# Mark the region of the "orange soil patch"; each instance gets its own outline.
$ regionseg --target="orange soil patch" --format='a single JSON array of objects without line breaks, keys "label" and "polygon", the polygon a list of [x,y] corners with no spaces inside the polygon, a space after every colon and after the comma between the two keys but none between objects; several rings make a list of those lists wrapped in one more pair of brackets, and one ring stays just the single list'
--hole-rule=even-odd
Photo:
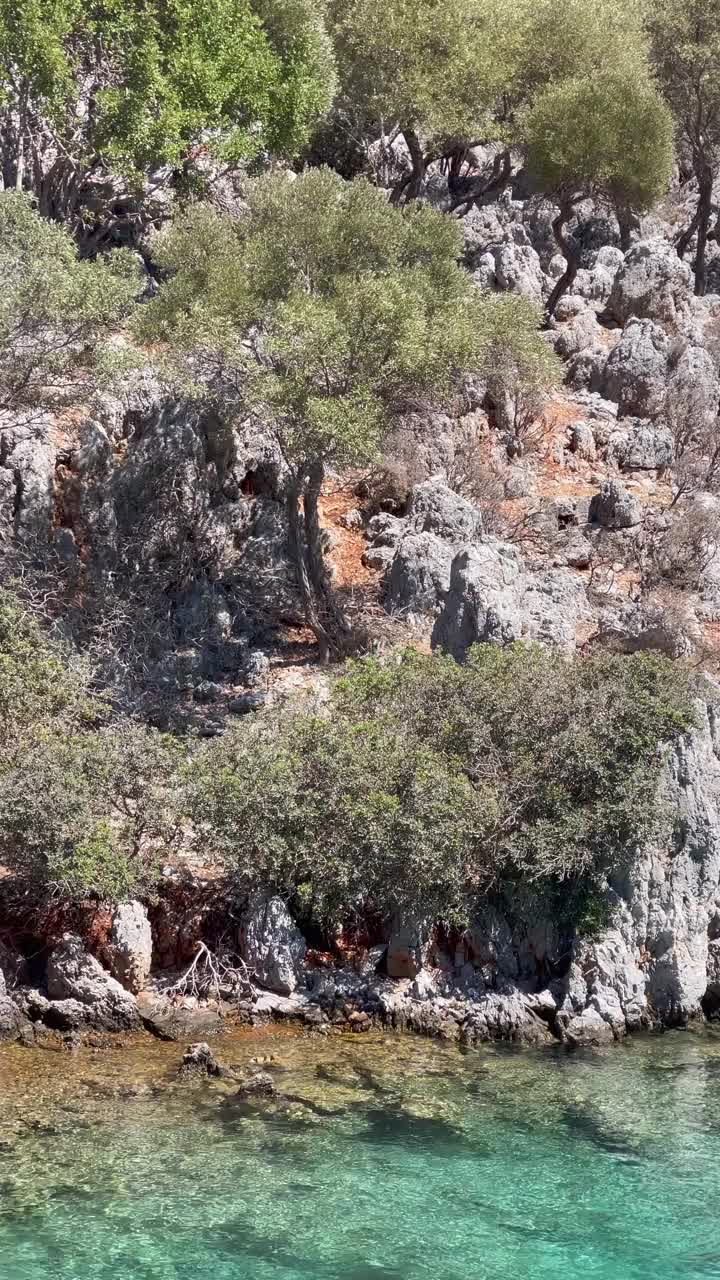
[{"label": "orange soil patch", "polygon": [[328,556],[334,571],[334,581],[339,588],[378,587],[380,576],[378,571],[370,569],[363,564],[362,557],[367,544],[361,529],[348,529],[340,522],[342,517],[359,505],[352,491],[352,477],[344,484],[330,482],[320,500],[319,505],[322,526],[332,532],[334,544]]}]

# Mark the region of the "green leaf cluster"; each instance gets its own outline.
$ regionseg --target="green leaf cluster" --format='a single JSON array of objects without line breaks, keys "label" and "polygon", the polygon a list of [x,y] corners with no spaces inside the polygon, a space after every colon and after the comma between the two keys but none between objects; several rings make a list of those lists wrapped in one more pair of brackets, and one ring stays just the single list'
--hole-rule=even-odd
[{"label": "green leaf cluster", "polygon": [[572,922],[612,874],[625,866],[662,820],[657,794],[665,747],[693,724],[692,694],[686,676],[664,659],[650,655],[599,657],[571,662],[535,647],[476,647],[463,667],[440,655],[427,657],[410,652],[394,664],[368,659],[351,665],[338,684],[327,716],[299,714],[241,729],[204,748],[191,767],[190,804],[204,846],[231,865],[242,886],[269,885],[293,899],[320,924],[366,913],[420,912],[460,923],[468,920],[483,894],[500,893],[512,901],[531,888],[550,899],[555,917]]},{"label": "green leaf cluster", "polygon": [[482,298],[458,263],[462,238],[457,224],[422,205],[404,212],[388,204],[380,192],[362,179],[349,184],[327,169],[315,169],[291,180],[285,174],[262,178],[250,188],[246,217],[234,220],[197,206],[161,239],[157,257],[169,277],[158,297],[137,316],[137,333],[147,341],[162,342],[167,351],[196,358],[203,350],[221,363],[244,397],[275,429],[285,457],[294,466],[309,459],[341,465],[371,459],[394,413],[416,400],[446,398],[459,374],[474,369],[504,344],[522,345],[532,377],[553,379],[554,362],[538,332],[539,316],[521,299]]},{"label": "green leaf cluster", "polygon": [[4,283],[0,295],[0,410],[22,411],[41,406],[47,409],[75,393],[88,373],[96,344],[127,316],[139,285],[139,270],[131,255],[120,250],[94,261],[79,260],[73,240],[63,227],[48,222],[36,213],[29,199],[18,192],[0,192],[0,277]]},{"label": "green leaf cluster", "polygon": [[74,664],[9,592],[0,592],[0,739],[4,745],[0,761],[0,864],[18,876],[33,894],[80,898],[90,895],[115,901],[150,888],[157,876],[160,858],[173,834],[173,783],[177,775],[179,747],[164,736],[120,718],[111,719],[108,705],[92,693],[89,671]]},{"label": "green leaf cluster", "polygon": [[74,0],[0,0],[0,104],[23,117],[32,114],[30,129],[40,152],[49,140],[76,164],[91,165],[98,156],[125,173],[142,173],[165,164],[180,166],[194,145],[211,151],[230,163],[268,150],[277,155],[293,155],[304,141],[311,123],[327,108],[334,89],[334,58],[325,28],[322,0],[170,0],[107,0],[87,4]]}]

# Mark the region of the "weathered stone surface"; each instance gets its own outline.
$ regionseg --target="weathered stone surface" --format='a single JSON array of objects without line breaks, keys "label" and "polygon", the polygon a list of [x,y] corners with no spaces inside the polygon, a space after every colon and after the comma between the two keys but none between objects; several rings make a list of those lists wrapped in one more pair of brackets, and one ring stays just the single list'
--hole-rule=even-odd
[{"label": "weathered stone surface", "polygon": [[14,1040],[18,1038],[26,1021],[18,1005],[6,994],[0,991],[0,1042],[8,1040]]},{"label": "weathered stone surface", "polygon": [[138,900],[118,905],[113,914],[109,953],[111,972],[126,990],[136,994],[144,988],[150,973],[152,961],[152,934],[148,915],[143,905]]},{"label": "weathered stone surface", "polygon": [[657,416],[662,411],[668,378],[668,360],[670,352],[670,340],[662,327],[649,320],[631,319],[626,325],[620,340],[609,354],[604,367],[601,389],[602,395],[618,404],[620,414],[649,418]]},{"label": "weathered stone surface", "polygon": [[257,892],[251,900],[241,926],[241,944],[243,956],[251,975],[263,986],[282,995],[291,995],[297,987],[300,968],[306,952],[306,943],[282,899]]},{"label": "weathered stone surface", "polygon": [[423,968],[428,956],[431,934],[431,923],[423,920],[396,920],[391,933],[386,956],[387,976],[394,978],[414,978]]},{"label": "weathered stone surface", "polygon": [[669,427],[657,423],[652,424],[642,420],[630,419],[623,419],[617,430],[611,433],[607,443],[606,457],[608,461],[614,461],[623,472],[641,471],[653,471],[664,472],[673,462],[673,439]]},{"label": "weathered stone surface", "polygon": [[136,1000],[86,951],[80,939],[67,933],[48,959],[47,988],[50,1000],[75,1000],[85,1008],[85,1023],[98,1029],[113,1030],[129,1029],[139,1025],[140,1019]]},{"label": "weathered stone surface", "polygon": [[273,1097],[277,1092],[273,1077],[267,1072],[258,1071],[248,1076],[237,1091],[237,1097],[242,1099],[265,1098]]},{"label": "weathered stone surface", "polygon": [[682,312],[688,305],[692,290],[692,275],[689,265],[680,259],[671,243],[659,237],[635,244],[625,256],[624,262],[617,272],[607,306],[607,312],[622,326],[632,317],[645,318],[669,325],[676,324]]},{"label": "weathered stone surface", "polygon": [[180,1075],[189,1076],[221,1077],[224,1073],[223,1068],[214,1055],[209,1045],[205,1042],[199,1042],[188,1046],[184,1054],[180,1070]]},{"label": "weathered stone surface", "polygon": [[629,528],[639,524],[642,519],[642,507],[638,500],[631,495],[619,481],[609,480],[604,483],[600,492],[593,497],[590,507],[590,520],[608,529],[617,530]]},{"label": "weathered stone surface", "polygon": [[169,1001],[159,993],[147,990],[141,993],[138,999],[138,1011],[144,1027],[159,1040],[176,1042],[198,1036],[208,1037],[218,1034],[223,1028],[223,1018],[217,1009],[200,1005],[196,1002],[188,1001]]}]

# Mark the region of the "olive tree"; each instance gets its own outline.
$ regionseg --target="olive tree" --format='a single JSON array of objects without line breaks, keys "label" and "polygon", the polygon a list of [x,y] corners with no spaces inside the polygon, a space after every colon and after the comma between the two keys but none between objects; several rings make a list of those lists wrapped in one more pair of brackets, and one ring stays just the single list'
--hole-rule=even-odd
[{"label": "olive tree", "polygon": [[38,408],[55,408],[86,393],[93,378],[93,356],[99,341],[128,314],[139,286],[138,271],[131,255],[121,249],[94,261],[80,261],[73,240],[65,229],[41,219],[25,195],[13,191],[0,194],[0,274],[3,284],[0,294],[0,432],[5,418],[28,420]]},{"label": "olive tree", "polygon": [[[137,315],[140,335],[191,361],[191,373],[203,369],[206,394],[236,393],[236,412],[252,408],[272,430],[288,469],[287,500],[292,552],[306,618],[326,656],[347,646],[349,629],[330,589],[323,557],[318,503],[326,469],[372,461],[395,414],[420,402],[441,399],[451,391],[455,376],[476,366],[495,331],[479,293],[457,263],[460,252],[459,228],[424,205],[402,211],[388,204],[382,194],[363,179],[349,184],[328,170],[309,170],[294,181],[280,174],[260,180],[249,193],[247,216],[234,220],[197,207],[165,236],[158,248],[158,258],[168,277],[157,298]],[[543,343],[534,329],[533,342]]]},{"label": "olive tree", "polygon": [[580,265],[579,250],[568,233],[568,225],[579,203],[592,196],[622,209],[645,210],[666,190],[672,167],[672,124],[670,115],[642,61],[629,58],[624,65],[613,66],[591,77],[573,77],[548,85],[536,95],[524,116],[524,131],[529,167],[540,190],[552,196],[560,208],[552,223],[555,239],[567,265],[547,300],[547,314],[552,316],[561,297],[572,285]]},{"label": "olive tree", "polygon": [[174,837],[176,817],[173,801],[180,749],[172,740],[129,720],[112,716],[109,704],[94,692],[90,666],[53,640],[36,618],[8,591],[0,590],[0,793],[0,863],[14,873],[31,895],[81,898],[89,894],[116,901],[149,887],[157,875],[161,856]]},{"label": "olive tree", "polygon": [[[646,44],[639,7],[621,0],[599,0],[591,6],[581,0],[452,0],[441,7],[428,0],[412,6],[399,0],[334,0],[331,10],[343,102],[353,104],[361,117],[375,122],[385,136],[403,135],[411,166],[395,187],[393,199],[412,199],[421,192],[428,164],[441,159],[447,171],[450,191],[449,210],[467,211],[475,200],[501,189],[510,181],[520,150],[528,143],[525,112],[539,95],[546,111],[553,105],[557,111],[550,123],[562,135],[575,127],[587,142],[585,121],[564,116],[568,97],[542,96],[566,83],[594,82],[610,68],[617,68],[618,80],[633,80],[637,72],[646,79]],[[495,143],[491,158],[479,159],[476,147]]]},{"label": "olive tree", "polygon": [[653,58],[661,88],[674,116],[680,159],[689,160],[697,185],[697,207],[693,218],[676,242],[677,251],[682,258],[689,248],[693,238],[697,236],[695,263],[695,292],[702,296],[706,287],[706,252],[712,206],[712,189],[720,161],[720,3],[716,0],[649,0],[647,24],[652,43]]},{"label": "olive tree", "polygon": [[[323,22],[322,4],[311,0],[153,0],[83,3],[79,0],[0,0],[0,178],[5,186],[32,191],[44,215],[66,221],[94,244],[128,234],[134,219],[143,229],[142,198],[180,178],[189,183],[209,158],[229,167],[267,152],[290,157],[302,144],[313,121],[328,106],[334,87],[333,57]],[[107,181],[115,173],[124,176],[124,186]]]},{"label": "olive tree", "polygon": [[[444,156],[449,159],[451,184],[458,179],[469,148],[475,143],[486,141],[511,142],[512,136],[507,110],[511,98],[524,0],[452,0],[440,6],[428,0],[412,5],[396,0],[336,0],[331,9],[340,81],[345,97],[390,136],[401,134],[409,152],[410,170],[397,185],[392,198],[410,200],[420,195],[428,164]],[[482,188],[501,187],[510,175],[510,153],[504,146]]]}]

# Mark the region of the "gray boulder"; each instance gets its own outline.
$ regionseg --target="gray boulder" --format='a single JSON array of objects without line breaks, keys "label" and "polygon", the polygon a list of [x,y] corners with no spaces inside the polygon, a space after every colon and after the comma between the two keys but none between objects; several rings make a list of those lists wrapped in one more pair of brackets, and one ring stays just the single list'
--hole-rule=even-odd
[{"label": "gray boulder", "polygon": [[471,644],[481,642],[509,643],[521,637],[523,626],[521,607],[524,586],[522,561],[515,547],[488,537],[480,545],[467,547],[458,552],[452,560],[450,580],[442,610],[433,629],[432,643],[460,661]]},{"label": "gray boulder", "polygon": [[630,317],[645,318],[669,325],[675,325],[683,312],[687,309],[692,292],[692,274],[689,265],[681,260],[670,243],[660,237],[639,242],[630,249],[616,274],[606,310],[619,324],[624,325]]},{"label": "gray boulder", "polygon": [[429,533],[414,534],[410,533],[402,541],[390,561],[386,579],[385,600],[391,611],[433,613],[449,586],[454,552],[452,545]]},{"label": "gray boulder", "polygon": [[47,972],[47,991],[51,1001],[75,1000],[85,1009],[85,1025],[104,1030],[124,1030],[139,1027],[140,1019],[136,999],[118,981],[105,971],[96,959],[87,953],[80,939],[76,935],[66,934],[50,955]]},{"label": "gray boulder", "polygon": [[609,435],[607,442],[606,459],[614,462],[623,471],[664,471],[672,464],[674,452],[674,443],[670,428],[659,424],[651,424],[641,419],[624,419],[621,425]]},{"label": "gray boulder", "polygon": [[149,920],[144,906],[138,900],[118,905],[113,914],[109,953],[111,972],[127,991],[137,994],[143,989],[150,974],[152,959],[152,934]]},{"label": "gray boulder", "polygon": [[397,524],[383,527],[377,533],[383,541],[393,540],[396,548],[386,574],[385,592],[386,602],[391,609],[430,613],[434,612],[450,586],[451,567],[455,548],[482,536],[482,515],[476,507],[450,489],[442,479],[434,477],[413,489],[407,518],[402,523],[403,533],[398,537]]},{"label": "gray boulder", "polygon": [[241,934],[242,953],[251,975],[263,986],[282,995],[291,995],[297,987],[306,950],[306,943],[282,899],[258,892],[252,897],[242,923]]},{"label": "gray boulder", "polygon": [[408,510],[408,528],[415,533],[430,533],[454,545],[473,540],[483,534],[482,512],[470,502],[453,491],[441,477],[433,477],[414,487]]},{"label": "gray boulder", "polygon": [[642,507],[638,500],[632,496],[618,480],[608,480],[603,485],[599,493],[593,497],[590,507],[590,520],[608,529],[617,530],[629,528],[642,523]]},{"label": "gray boulder", "polygon": [[595,347],[598,343],[601,331],[595,313],[589,308],[584,308],[566,324],[556,328],[552,336],[553,345],[557,354],[563,359],[567,360],[579,353]]},{"label": "gray boulder", "polygon": [[25,1025],[26,1021],[18,1005],[8,996],[0,992],[0,1042],[16,1040]]},{"label": "gray boulder", "polygon": [[12,533],[21,541],[48,541],[53,511],[53,490],[57,450],[52,441],[52,421],[48,414],[28,414],[18,416],[0,414],[0,435],[2,442],[0,453],[0,532]]},{"label": "gray boulder", "polygon": [[670,351],[670,341],[663,328],[649,320],[632,319],[627,323],[620,340],[610,353],[604,366],[601,390],[602,395],[618,404],[619,414],[650,418],[657,416],[662,411],[668,377],[668,359]]},{"label": "gray boulder", "polygon": [[547,290],[547,281],[543,272],[539,256],[527,240],[526,232],[520,227],[513,227],[511,234],[524,241],[519,243],[514,240],[503,243],[493,251],[495,281],[498,289],[520,294],[536,302],[541,302]]},{"label": "gray boulder", "polygon": [[665,399],[664,414],[666,421],[671,424],[676,420],[685,421],[690,417],[696,429],[711,428],[716,419],[720,400],[720,384],[714,360],[705,348],[688,344],[674,360],[671,352],[671,371]]}]

